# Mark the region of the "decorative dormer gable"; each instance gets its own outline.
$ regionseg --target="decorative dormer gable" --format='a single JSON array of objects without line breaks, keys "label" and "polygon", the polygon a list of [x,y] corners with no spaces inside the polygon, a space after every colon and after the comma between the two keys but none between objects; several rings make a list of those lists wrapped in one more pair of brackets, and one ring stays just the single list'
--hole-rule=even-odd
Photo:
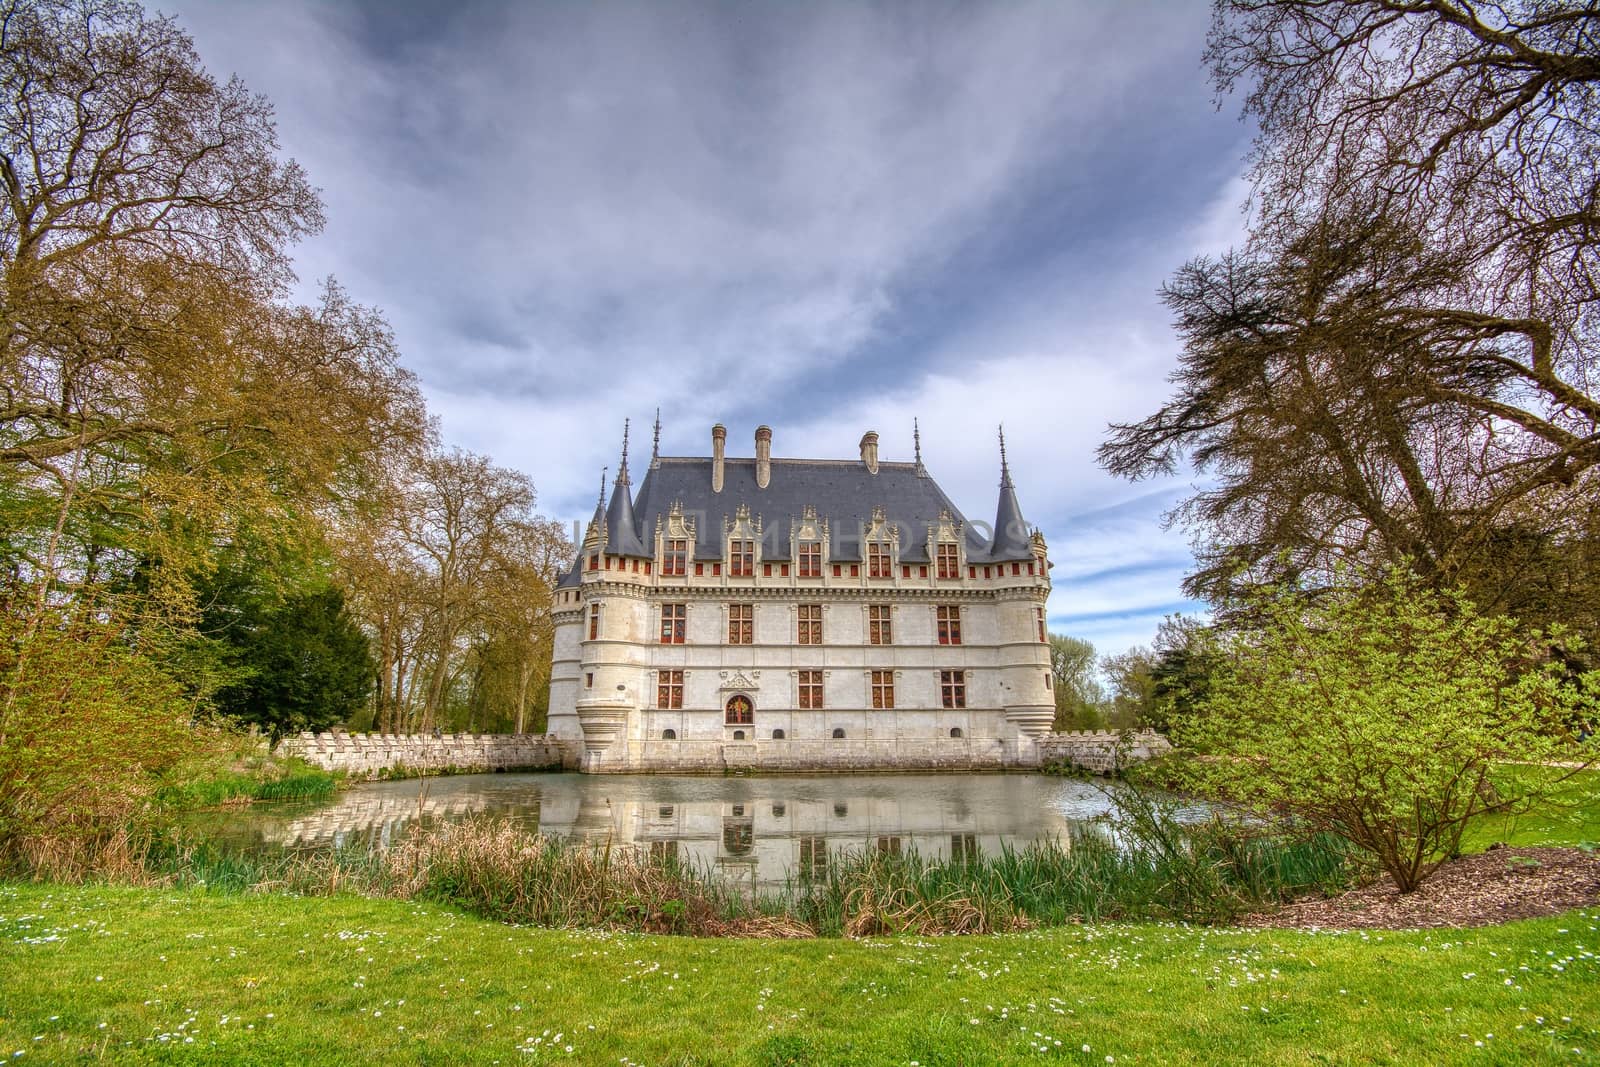
[{"label": "decorative dormer gable", "polygon": [[724,517],[724,551],[730,576],[754,576],[754,568],[760,557],[763,522],[759,515],[753,516],[746,504],[741,503],[731,519]]}]

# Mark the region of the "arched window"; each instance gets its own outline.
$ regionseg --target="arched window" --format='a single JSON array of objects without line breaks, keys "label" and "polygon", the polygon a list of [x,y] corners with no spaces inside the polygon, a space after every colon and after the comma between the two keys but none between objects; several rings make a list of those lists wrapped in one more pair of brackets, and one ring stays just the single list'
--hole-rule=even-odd
[{"label": "arched window", "polygon": [[733,739],[736,741],[741,741],[745,740],[745,731],[741,730],[735,730],[733,734]]},{"label": "arched window", "polygon": [[784,740],[786,735],[784,729],[775,729],[772,734],[772,738],[775,740]]},{"label": "arched window", "polygon": [[846,737],[845,730],[841,727],[836,727],[832,732],[832,737],[835,739],[842,739]]},{"label": "arched window", "polygon": [[677,740],[677,735],[675,730],[670,728],[664,730],[661,737],[665,740]]},{"label": "arched window", "polygon": [[963,732],[960,727],[953,727],[950,731],[950,738],[963,738]]},{"label": "arched window", "polygon": [[728,699],[725,706],[725,725],[749,725],[753,723],[753,704],[749,698],[741,694],[736,694]]},{"label": "arched window", "polygon": [[835,817],[842,818],[846,817],[848,813],[848,808],[846,804],[842,802],[835,802],[833,809]]}]

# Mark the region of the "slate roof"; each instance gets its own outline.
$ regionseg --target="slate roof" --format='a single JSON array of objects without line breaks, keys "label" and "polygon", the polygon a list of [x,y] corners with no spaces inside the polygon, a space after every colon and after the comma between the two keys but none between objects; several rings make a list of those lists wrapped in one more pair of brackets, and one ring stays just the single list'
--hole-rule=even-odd
[{"label": "slate roof", "polygon": [[[755,459],[725,459],[723,491],[712,492],[712,458],[661,457],[653,462],[634,499],[624,479],[616,485],[606,516],[609,554],[651,556],[657,522],[664,524],[673,505],[678,503],[697,528],[693,559],[706,561],[722,559],[724,530],[742,504],[763,523],[761,558],[784,562],[792,559],[791,531],[808,505],[830,526],[830,559],[849,563],[864,559],[862,536],[878,506],[900,529],[900,560],[904,563],[930,563],[927,551],[928,529],[944,511],[964,527],[968,563],[1031,560],[1030,530],[1023,518],[1008,471],[1004,471],[997,511],[996,536],[989,540],[970,524],[920,463],[880,462],[875,475],[859,460],[772,459],[769,485],[763,489],[756,484]],[[580,575],[577,562],[559,584],[576,585]]]}]

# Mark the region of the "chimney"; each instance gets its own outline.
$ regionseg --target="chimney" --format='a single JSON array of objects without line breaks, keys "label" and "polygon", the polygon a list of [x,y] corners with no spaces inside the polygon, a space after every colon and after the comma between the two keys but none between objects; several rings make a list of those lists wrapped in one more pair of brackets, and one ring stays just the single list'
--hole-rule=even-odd
[{"label": "chimney", "polygon": [[861,438],[860,445],[861,461],[865,464],[869,472],[875,475],[878,471],[878,434],[874,431],[869,431]]},{"label": "chimney", "polygon": [[720,422],[712,427],[712,492],[721,493],[724,482],[724,457],[725,441],[727,433],[726,428]]},{"label": "chimney", "polygon": [[770,482],[771,470],[771,458],[770,460],[772,432],[768,426],[764,425],[758,427],[755,433],[755,439],[756,481],[759,488],[766,488]]}]

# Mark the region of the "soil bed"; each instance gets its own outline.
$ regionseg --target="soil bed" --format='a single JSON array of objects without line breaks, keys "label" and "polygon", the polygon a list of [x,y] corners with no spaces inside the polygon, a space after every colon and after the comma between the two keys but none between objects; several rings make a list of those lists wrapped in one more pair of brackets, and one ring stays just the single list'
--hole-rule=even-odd
[{"label": "soil bed", "polygon": [[1271,911],[1241,918],[1240,926],[1327,929],[1406,929],[1485,926],[1516,920],[1554,915],[1600,902],[1600,855],[1575,848],[1522,848],[1492,847],[1485,852],[1461,857],[1441,867],[1412,894],[1401,895],[1387,874],[1374,883],[1331,898],[1302,900]]}]

